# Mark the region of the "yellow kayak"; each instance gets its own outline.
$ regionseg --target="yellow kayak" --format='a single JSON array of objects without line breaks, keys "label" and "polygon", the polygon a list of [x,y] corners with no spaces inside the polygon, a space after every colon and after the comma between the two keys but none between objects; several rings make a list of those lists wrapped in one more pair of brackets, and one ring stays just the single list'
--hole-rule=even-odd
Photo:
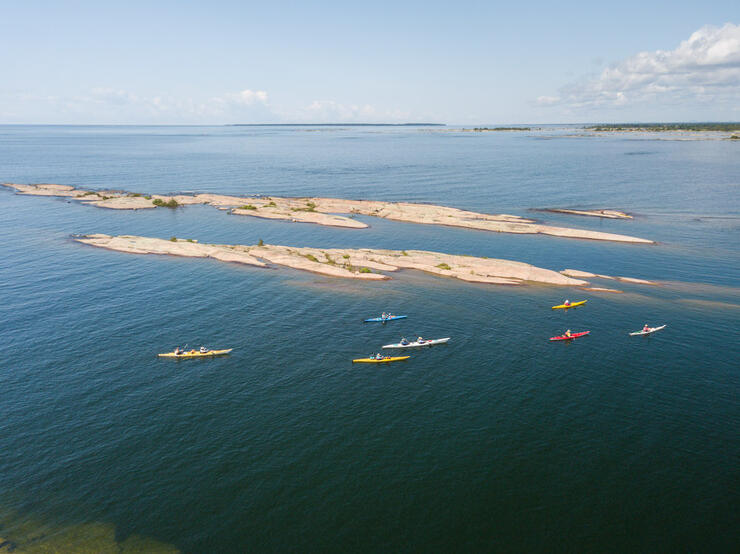
[{"label": "yellow kayak", "polygon": [[567,309],[583,305],[588,301],[586,300],[583,301],[570,303],[569,305],[562,304],[560,305],[553,306],[552,309]]},{"label": "yellow kayak", "polygon": [[210,350],[204,353],[203,353],[198,350],[192,350],[183,352],[180,354],[175,354],[174,352],[162,353],[158,354],[159,357],[175,358],[180,359],[185,358],[208,357],[223,355],[230,353],[233,349],[224,349],[220,350]]},{"label": "yellow kayak", "polygon": [[405,360],[411,357],[409,356],[402,356],[394,357],[388,356],[381,359],[371,358],[367,358],[353,359],[353,363],[387,363]]}]

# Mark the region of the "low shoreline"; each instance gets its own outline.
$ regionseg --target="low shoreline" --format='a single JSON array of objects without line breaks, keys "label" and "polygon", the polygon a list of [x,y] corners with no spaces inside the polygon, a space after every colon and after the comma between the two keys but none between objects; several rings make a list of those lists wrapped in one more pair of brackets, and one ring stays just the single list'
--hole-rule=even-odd
[{"label": "low shoreline", "polygon": [[[299,198],[291,197],[268,197],[264,196],[242,197],[215,194],[145,195],[123,191],[92,191],[67,185],[45,184],[25,184],[3,183],[6,188],[14,189],[19,194],[35,196],[53,196],[70,198],[96,207],[123,210],[153,209],[159,207],[174,207],[199,204],[210,205],[235,215],[239,215],[357,229],[368,228],[367,224],[353,219],[351,215],[362,215],[409,223],[458,227],[469,229],[512,234],[540,234],[558,237],[643,244],[655,244],[652,240],[618,234],[540,224],[533,220],[507,214],[487,214],[438,205],[413,203],[314,197]],[[349,218],[339,214],[351,214]]]}]

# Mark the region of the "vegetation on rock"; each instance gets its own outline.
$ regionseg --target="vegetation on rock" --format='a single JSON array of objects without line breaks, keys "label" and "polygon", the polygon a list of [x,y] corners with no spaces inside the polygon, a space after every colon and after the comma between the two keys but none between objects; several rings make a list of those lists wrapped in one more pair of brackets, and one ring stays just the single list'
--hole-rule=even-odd
[{"label": "vegetation on rock", "polygon": [[157,198],[152,201],[153,204],[158,207],[177,208],[180,204],[173,198],[166,202],[161,199]]}]

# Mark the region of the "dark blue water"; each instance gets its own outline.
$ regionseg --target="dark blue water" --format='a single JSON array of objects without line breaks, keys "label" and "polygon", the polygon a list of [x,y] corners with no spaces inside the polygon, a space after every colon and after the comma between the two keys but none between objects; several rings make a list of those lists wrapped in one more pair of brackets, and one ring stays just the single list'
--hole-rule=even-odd
[{"label": "dark blue water", "polygon": [[[0,127],[0,181],[47,182],[148,192],[202,191],[414,200],[539,218],[546,222],[658,239],[656,246],[623,245],[547,237],[506,235],[365,219],[371,229],[346,230],[231,216],[208,207],[132,212],[101,210],[60,199],[25,197],[0,190],[1,286],[0,330],[7,354],[0,366],[0,536],[19,547],[102,550],[113,544],[150,552],[168,545],[189,552],[282,550],[731,551],[737,546],[739,433],[740,303],[740,154],[730,141],[677,141],[564,137],[562,132],[481,134],[411,128],[32,127]],[[624,294],[607,295],[547,287],[492,287],[405,272],[384,283],[347,282],[284,269],[258,269],[206,260],[127,255],[72,243],[71,234],[93,232],[188,238],[216,242],[421,249],[515,259],[557,270],[569,268],[661,280],[659,288],[618,283]],[[349,362],[403,335],[452,336],[449,345],[414,353],[411,360],[388,367],[354,366]],[[634,221],[606,221],[528,211],[546,206],[615,207],[637,214]],[[236,348],[231,356],[214,360],[164,361],[154,355],[183,343]],[[385,310],[408,314],[410,318],[383,326],[362,325],[361,320]],[[551,344],[546,339],[567,329],[591,329],[591,336],[568,344]],[[562,314],[549,309],[565,297],[590,300],[587,307]],[[646,322],[669,327],[649,339],[626,336]]]}]

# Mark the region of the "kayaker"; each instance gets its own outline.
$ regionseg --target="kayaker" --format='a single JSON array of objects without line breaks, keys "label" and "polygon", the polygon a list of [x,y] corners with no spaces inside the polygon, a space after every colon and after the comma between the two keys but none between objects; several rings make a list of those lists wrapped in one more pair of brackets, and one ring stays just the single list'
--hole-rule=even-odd
[{"label": "kayaker", "polygon": [[403,337],[401,338],[400,344],[404,345],[408,345],[409,343],[409,341]]},{"label": "kayaker", "polygon": [[199,350],[200,350],[200,353],[207,353],[208,351],[207,347],[201,346]]},{"label": "kayaker", "polygon": [[647,323],[643,326],[642,332],[649,332],[650,329]]},{"label": "kayaker", "polygon": [[567,337],[571,337],[572,335],[571,330],[569,329],[565,332],[564,336]]},{"label": "kayaker", "polygon": [[377,353],[375,356],[376,361],[377,360],[379,360],[383,359],[383,355],[381,353]]},{"label": "kayaker", "polygon": [[390,316],[390,314],[388,314],[385,312],[383,312],[381,316],[381,319],[388,319]]},{"label": "kayaker", "polygon": [[417,342],[422,343],[424,340],[420,335],[417,339]]},{"label": "kayaker", "polygon": [[176,346],[174,350],[174,354],[177,356],[182,354],[182,351],[179,346]]},{"label": "kayaker", "polygon": [[570,306],[571,303],[567,298],[563,303],[564,306]]}]

